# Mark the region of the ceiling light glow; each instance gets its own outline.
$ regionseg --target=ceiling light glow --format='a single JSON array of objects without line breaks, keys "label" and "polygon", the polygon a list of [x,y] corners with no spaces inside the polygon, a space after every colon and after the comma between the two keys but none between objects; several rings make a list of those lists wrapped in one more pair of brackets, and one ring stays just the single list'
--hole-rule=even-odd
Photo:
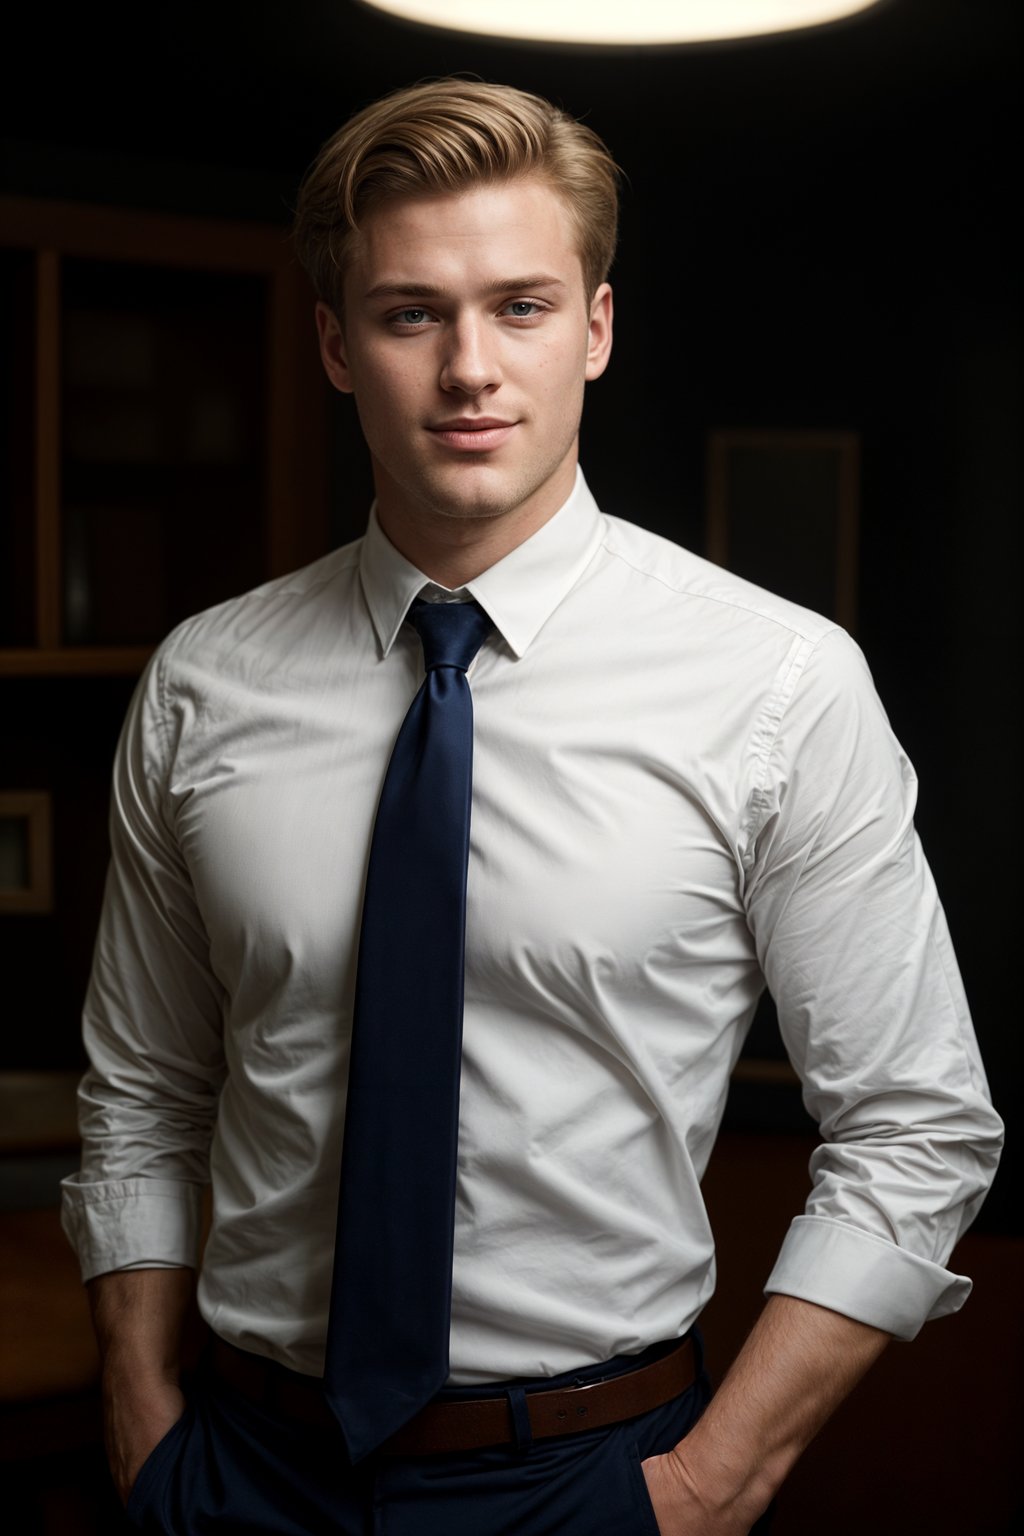
[{"label": "ceiling light glow", "polygon": [[825,24],[871,8],[879,0],[366,0],[376,8],[411,21],[452,30],[533,41],[614,45],[657,45],[700,42],[762,35]]}]

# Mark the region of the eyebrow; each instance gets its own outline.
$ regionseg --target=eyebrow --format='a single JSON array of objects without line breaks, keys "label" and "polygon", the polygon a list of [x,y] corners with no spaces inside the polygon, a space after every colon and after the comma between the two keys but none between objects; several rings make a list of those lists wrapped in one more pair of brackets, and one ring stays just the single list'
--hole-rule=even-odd
[{"label": "eyebrow", "polygon": [[[433,299],[452,297],[452,290],[442,286],[412,282],[384,282],[375,285],[364,294],[364,301],[392,297],[409,297]],[[535,274],[500,281],[487,286],[487,295],[501,295],[545,288],[565,288],[566,284],[562,280],[547,274]]]}]

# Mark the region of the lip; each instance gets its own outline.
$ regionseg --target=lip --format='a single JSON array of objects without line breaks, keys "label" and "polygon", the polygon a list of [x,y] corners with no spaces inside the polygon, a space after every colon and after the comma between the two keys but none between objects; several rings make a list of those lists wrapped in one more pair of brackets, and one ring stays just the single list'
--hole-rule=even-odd
[{"label": "lip", "polygon": [[484,452],[500,447],[510,436],[518,423],[490,417],[461,417],[437,424],[428,429],[435,438],[449,447],[461,452]]}]

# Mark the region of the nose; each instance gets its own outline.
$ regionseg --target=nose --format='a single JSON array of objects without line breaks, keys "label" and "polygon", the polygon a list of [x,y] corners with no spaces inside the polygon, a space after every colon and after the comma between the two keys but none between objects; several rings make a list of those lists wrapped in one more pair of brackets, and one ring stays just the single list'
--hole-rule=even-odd
[{"label": "nose", "polygon": [[440,379],[442,390],[473,396],[498,388],[502,378],[495,340],[488,335],[485,322],[475,317],[461,317],[448,329]]}]

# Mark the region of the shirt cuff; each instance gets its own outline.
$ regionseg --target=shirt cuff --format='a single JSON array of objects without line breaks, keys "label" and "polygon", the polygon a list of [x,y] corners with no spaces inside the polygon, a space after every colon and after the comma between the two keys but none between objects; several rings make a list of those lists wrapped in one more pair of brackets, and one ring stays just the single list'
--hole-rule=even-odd
[{"label": "shirt cuff", "polygon": [[83,1282],[110,1271],[132,1267],[197,1267],[202,1221],[202,1186],[169,1180],[140,1178],[101,1182],[85,1182],[78,1173],[62,1180],[62,1226],[78,1256]]},{"label": "shirt cuff", "polygon": [[970,1293],[973,1282],[869,1232],[827,1218],[803,1215],[794,1218],[765,1287],[765,1293],[784,1293],[815,1303],[907,1340],[913,1339],[927,1320],[958,1311]]}]

